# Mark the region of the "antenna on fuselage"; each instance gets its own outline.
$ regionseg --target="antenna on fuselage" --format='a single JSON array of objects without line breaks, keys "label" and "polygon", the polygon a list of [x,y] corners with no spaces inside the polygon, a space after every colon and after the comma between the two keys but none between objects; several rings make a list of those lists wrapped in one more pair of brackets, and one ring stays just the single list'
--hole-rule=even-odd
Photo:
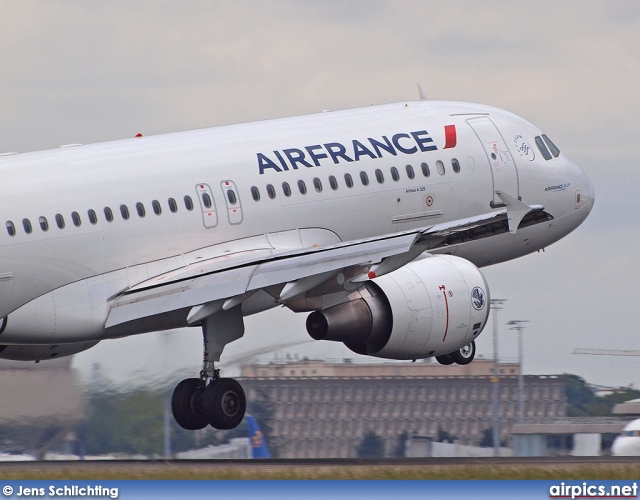
[{"label": "antenna on fuselage", "polygon": [[425,92],[420,83],[417,83],[418,93],[419,91],[420,100],[428,100],[428,99]]}]

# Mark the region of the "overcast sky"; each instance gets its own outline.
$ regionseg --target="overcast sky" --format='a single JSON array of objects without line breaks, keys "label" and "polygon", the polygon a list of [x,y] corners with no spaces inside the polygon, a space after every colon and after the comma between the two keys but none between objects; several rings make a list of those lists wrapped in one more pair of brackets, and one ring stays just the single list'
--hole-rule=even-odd
[{"label": "overcast sky", "polygon": [[[640,274],[637,247],[640,237],[638,208],[640,141],[640,1],[513,1],[241,1],[143,2],[0,1],[0,152],[45,149],[71,143],[89,143],[145,135],[357,106],[418,99],[416,82],[421,82],[429,98],[471,101],[507,108],[541,127],[564,152],[584,168],[596,186],[596,204],[589,218],[576,232],[542,252],[484,270],[494,297],[509,299],[499,319],[501,355],[516,358],[515,333],[503,325],[511,319],[531,320],[525,333],[525,372],[542,374],[575,373],[598,385],[640,385],[640,358],[573,355],[574,347],[640,349],[637,319]],[[104,377],[172,377],[171,370],[199,372],[201,351],[198,331],[182,332],[106,342],[76,357],[75,364],[84,370],[99,361]],[[225,354],[228,366],[250,354],[252,348],[299,344],[287,350],[309,356],[348,357],[349,350],[309,342],[303,327],[305,316],[274,310],[247,321],[247,335]],[[492,356],[491,322],[479,340],[479,354]]]}]

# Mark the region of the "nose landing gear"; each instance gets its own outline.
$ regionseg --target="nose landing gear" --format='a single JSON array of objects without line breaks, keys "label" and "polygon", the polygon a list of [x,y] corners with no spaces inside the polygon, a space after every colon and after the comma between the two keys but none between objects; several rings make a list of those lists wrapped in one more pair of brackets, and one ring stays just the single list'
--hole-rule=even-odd
[{"label": "nose landing gear", "polygon": [[217,429],[232,429],[239,425],[243,418],[246,410],[246,396],[241,386],[236,380],[229,378],[221,378],[214,363],[219,360],[223,349],[226,344],[241,337],[245,333],[240,305],[230,310],[222,311],[204,319],[202,326],[204,347],[203,366],[199,378],[191,378],[181,381],[174,390],[172,397],[172,411],[177,424],[188,430],[198,430],[210,425]]}]

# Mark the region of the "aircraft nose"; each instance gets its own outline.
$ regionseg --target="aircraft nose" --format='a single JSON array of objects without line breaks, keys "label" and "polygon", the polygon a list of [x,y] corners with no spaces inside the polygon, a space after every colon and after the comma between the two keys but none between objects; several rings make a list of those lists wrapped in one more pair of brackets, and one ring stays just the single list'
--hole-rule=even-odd
[{"label": "aircraft nose", "polygon": [[589,213],[592,209],[595,201],[595,192],[593,184],[591,180],[584,171],[580,168],[581,177],[579,181],[583,198],[583,205]]},{"label": "aircraft nose", "polygon": [[581,213],[580,220],[584,221],[590,213],[593,207],[595,200],[595,192],[593,184],[591,180],[581,167],[572,161],[569,161],[570,167],[573,173],[572,178],[572,190],[575,194],[575,204],[574,211]]}]

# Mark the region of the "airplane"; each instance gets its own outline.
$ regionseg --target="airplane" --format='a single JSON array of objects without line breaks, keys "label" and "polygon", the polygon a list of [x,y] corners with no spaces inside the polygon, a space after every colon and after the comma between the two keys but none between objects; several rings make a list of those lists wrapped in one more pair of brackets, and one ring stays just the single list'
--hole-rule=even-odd
[{"label": "airplane", "polygon": [[617,436],[612,444],[611,451],[613,456],[640,456],[640,419],[636,419],[627,424],[619,436]]},{"label": "airplane", "polygon": [[489,288],[480,268],[534,253],[564,237],[586,220],[595,200],[590,178],[536,126],[505,110],[473,103],[425,100],[417,100],[175,133],[87,145],[67,145],[54,150],[0,156],[2,228],[0,235],[0,358],[37,361],[79,353],[103,340],[186,327],[203,330],[203,361],[199,376],[180,381],[172,396],[174,420],[185,429],[232,429],[240,423],[246,410],[246,395],[237,380],[222,377],[216,365],[226,345],[244,335],[244,317],[281,305],[307,316],[307,331],[313,339],[341,342],[358,354],[401,361],[433,357],[442,364],[468,364],[475,357],[475,340],[485,327],[489,313]]}]

